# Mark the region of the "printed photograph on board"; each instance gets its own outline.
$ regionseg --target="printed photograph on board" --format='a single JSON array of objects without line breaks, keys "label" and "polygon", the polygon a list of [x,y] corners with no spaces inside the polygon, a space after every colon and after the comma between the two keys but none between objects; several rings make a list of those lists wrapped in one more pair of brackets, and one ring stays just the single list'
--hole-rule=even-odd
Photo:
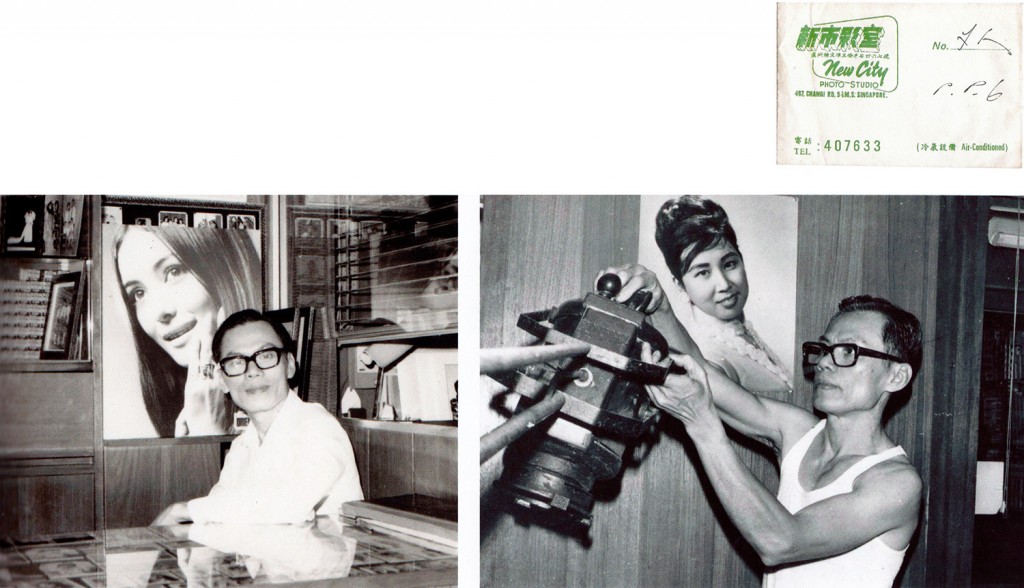
[{"label": "printed photograph on board", "polygon": [[263,278],[259,231],[231,231],[173,226],[103,225],[103,275],[103,288],[104,435],[106,439],[212,435],[228,433],[234,409],[212,375],[211,339],[217,325],[234,312],[247,308],[263,309]]}]

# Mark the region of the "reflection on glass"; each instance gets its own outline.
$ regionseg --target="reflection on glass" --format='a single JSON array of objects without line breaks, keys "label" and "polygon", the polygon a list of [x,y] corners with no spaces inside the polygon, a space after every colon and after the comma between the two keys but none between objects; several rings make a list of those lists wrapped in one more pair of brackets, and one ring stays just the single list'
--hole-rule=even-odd
[{"label": "reflection on glass", "polygon": [[289,258],[291,304],[295,306],[323,306],[334,314],[336,334],[341,337],[379,336],[452,330],[457,326],[458,256],[458,199],[453,196],[307,196],[290,200],[287,204]]},{"label": "reflection on glass", "polygon": [[0,539],[0,585],[104,587],[160,586],[168,588],[307,582],[362,576],[372,579],[382,574],[403,574],[407,585],[456,585],[457,549],[405,535],[383,534],[367,528],[346,525],[328,517],[319,517],[316,521],[303,525],[181,525],[115,529],[86,533]]},{"label": "reflection on glass", "polygon": [[193,525],[188,538],[204,547],[178,548],[179,560],[190,585],[212,585],[213,580],[223,574],[237,580],[249,578],[258,582],[280,583],[304,580],[335,578],[349,576],[356,550],[356,540],[342,535],[342,528],[328,519],[321,519],[305,525],[225,525],[217,524]]}]

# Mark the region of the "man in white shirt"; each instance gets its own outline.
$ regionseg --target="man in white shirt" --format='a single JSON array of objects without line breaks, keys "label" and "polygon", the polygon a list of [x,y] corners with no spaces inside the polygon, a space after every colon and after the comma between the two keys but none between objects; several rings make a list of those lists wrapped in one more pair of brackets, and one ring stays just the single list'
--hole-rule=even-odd
[{"label": "man in white shirt", "polygon": [[227,318],[214,335],[212,349],[221,380],[237,406],[248,414],[252,424],[233,441],[218,482],[207,496],[171,505],[158,516],[153,525],[177,524],[185,521],[260,524],[297,523],[311,520],[318,514],[337,515],[342,503],[363,498],[352,447],[347,435],[336,419],[320,404],[303,402],[289,386],[297,371],[291,338],[282,325],[249,308]]}]

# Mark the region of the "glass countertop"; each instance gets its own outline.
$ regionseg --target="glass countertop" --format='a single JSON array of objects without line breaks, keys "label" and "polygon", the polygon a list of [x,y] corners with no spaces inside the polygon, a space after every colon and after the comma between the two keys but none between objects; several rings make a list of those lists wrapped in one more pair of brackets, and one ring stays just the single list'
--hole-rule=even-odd
[{"label": "glass countertop", "polygon": [[20,538],[0,538],[0,585],[102,587],[162,586],[167,587],[268,584],[408,586],[457,585],[457,550],[411,536],[383,533],[343,523],[336,519],[320,517],[305,525],[230,525],[214,524],[132,528]]}]

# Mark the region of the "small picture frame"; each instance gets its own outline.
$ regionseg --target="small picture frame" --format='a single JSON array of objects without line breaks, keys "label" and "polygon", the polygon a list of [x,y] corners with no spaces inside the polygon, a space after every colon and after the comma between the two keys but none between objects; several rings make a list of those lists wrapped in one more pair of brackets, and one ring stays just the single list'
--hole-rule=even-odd
[{"label": "small picture frame", "polygon": [[47,309],[42,345],[40,355],[40,359],[68,359],[71,349],[71,342],[74,328],[77,323],[77,317],[79,302],[79,289],[81,282],[81,272],[70,272],[58,276],[52,281]]},{"label": "small picture frame", "polygon": [[324,226],[323,219],[315,218],[300,217],[295,219],[295,233],[296,238],[324,238]]},{"label": "small picture frame", "polygon": [[122,224],[122,207],[118,206],[102,206],[102,214],[103,224],[109,224],[118,225]]},{"label": "small picture frame", "polygon": [[133,224],[143,226],[152,226],[153,224],[151,217],[136,217]]},{"label": "small picture frame", "polygon": [[197,228],[210,228],[223,229],[223,215],[218,213],[195,212],[193,216],[193,226]]},{"label": "small picture frame", "polygon": [[231,229],[256,230],[256,219],[254,215],[227,214],[227,228]]},{"label": "small picture frame", "polygon": [[45,201],[44,196],[4,196],[2,200],[2,215],[3,253],[10,255],[41,255],[44,251],[44,243]]},{"label": "small picture frame", "polygon": [[174,211],[160,211],[158,214],[158,224],[162,226],[171,225],[188,226],[187,213]]}]

